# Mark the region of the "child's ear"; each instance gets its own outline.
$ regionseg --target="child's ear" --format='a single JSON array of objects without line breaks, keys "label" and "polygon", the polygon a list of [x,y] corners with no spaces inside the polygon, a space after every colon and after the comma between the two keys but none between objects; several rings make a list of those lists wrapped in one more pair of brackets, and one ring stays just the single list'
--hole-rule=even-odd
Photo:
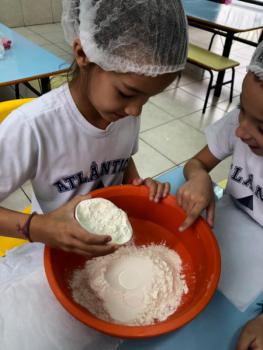
[{"label": "child's ear", "polygon": [[83,49],[81,44],[80,39],[75,39],[74,43],[73,44],[73,51],[75,56],[76,62],[80,69],[81,68],[87,68],[87,67],[89,64],[90,63]]}]

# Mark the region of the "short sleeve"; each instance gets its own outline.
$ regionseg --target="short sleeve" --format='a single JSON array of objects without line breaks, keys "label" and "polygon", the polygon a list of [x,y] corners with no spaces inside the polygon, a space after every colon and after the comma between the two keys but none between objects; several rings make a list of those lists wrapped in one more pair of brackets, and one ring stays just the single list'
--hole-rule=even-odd
[{"label": "short sleeve", "polygon": [[234,145],[238,139],[235,135],[235,131],[238,126],[239,109],[235,109],[227,114],[227,115],[217,122],[209,126],[205,131],[208,146],[210,151],[217,159],[222,160],[224,159],[233,153]]},{"label": "short sleeve", "polygon": [[138,152],[139,146],[139,135],[140,127],[141,117],[137,117],[136,121],[135,134],[135,138],[134,145],[132,151],[132,155],[136,154]]},{"label": "short sleeve", "polygon": [[17,110],[8,116],[0,126],[0,157],[1,161],[0,172],[0,201],[4,200],[9,195],[22,185],[29,179],[33,178],[36,171],[37,157],[37,144],[33,132],[24,115],[21,111]]}]

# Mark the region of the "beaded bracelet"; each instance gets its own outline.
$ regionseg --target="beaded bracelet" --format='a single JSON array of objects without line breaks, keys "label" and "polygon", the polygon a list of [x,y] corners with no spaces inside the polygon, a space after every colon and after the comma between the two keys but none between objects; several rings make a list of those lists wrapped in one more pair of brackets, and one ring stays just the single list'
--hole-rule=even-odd
[{"label": "beaded bracelet", "polygon": [[38,213],[34,212],[28,216],[28,217],[24,225],[22,226],[19,224],[17,224],[16,228],[18,233],[24,236],[28,241],[33,242],[30,236],[30,225],[32,218]]}]

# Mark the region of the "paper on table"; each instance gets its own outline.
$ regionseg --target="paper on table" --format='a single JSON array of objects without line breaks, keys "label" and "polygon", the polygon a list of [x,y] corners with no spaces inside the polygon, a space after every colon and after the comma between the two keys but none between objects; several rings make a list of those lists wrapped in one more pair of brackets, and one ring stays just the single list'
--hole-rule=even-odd
[{"label": "paper on table", "polygon": [[43,244],[27,244],[10,251],[5,258],[0,258],[0,335],[1,343],[0,348],[7,350],[48,350],[86,350],[90,349],[103,350],[115,350],[120,343],[119,339],[104,335],[84,325],[72,317],[58,302],[50,289],[46,279],[43,267]]},{"label": "paper on table", "polygon": [[244,212],[237,208],[230,197],[224,194],[224,197],[217,203],[214,230],[216,236],[220,247],[222,263],[222,270],[219,285],[219,289],[239,310],[244,311],[256,298],[263,290],[263,228],[253,220]]}]

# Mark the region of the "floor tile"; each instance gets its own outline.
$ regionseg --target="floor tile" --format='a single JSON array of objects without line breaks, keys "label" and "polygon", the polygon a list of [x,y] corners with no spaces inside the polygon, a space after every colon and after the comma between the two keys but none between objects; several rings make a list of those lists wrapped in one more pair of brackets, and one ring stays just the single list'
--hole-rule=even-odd
[{"label": "floor tile", "polygon": [[232,42],[231,51],[232,52],[239,49],[244,47],[244,45],[247,46],[243,43],[235,40]]},{"label": "floor tile", "polygon": [[15,99],[15,90],[13,88],[6,86],[8,87],[0,87],[0,102],[10,100]]},{"label": "floor tile", "polygon": [[38,46],[50,45],[51,43],[47,40],[41,36],[35,33],[31,32],[31,34],[28,34],[24,35],[27,39],[35,43],[36,44],[40,45]]},{"label": "floor tile", "polygon": [[236,67],[236,72],[239,74],[243,74],[241,75],[245,76],[247,72],[247,67],[243,67],[240,66]]},{"label": "floor tile", "polygon": [[25,195],[21,189],[18,189],[7,198],[3,201],[0,204],[2,207],[18,211],[21,211],[29,205],[30,203],[28,199]]},{"label": "floor tile", "polygon": [[179,118],[185,115],[192,113],[201,109],[203,105],[203,101],[199,98],[197,98],[190,94],[180,88],[169,90],[151,98],[150,101],[157,106],[165,111],[171,115],[175,118]]},{"label": "floor tile", "polygon": [[199,111],[189,115],[185,117],[180,118],[180,121],[187,124],[196,129],[203,132],[207,126],[221,119],[225,114],[226,113],[222,110],[213,106],[212,107],[208,107],[205,113],[203,114],[202,115],[202,111]]},{"label": "floor tile", "polygon": [[[204,79],[204,80],[183,86],[181,89],[196,97],[202,99],[204,102],[209,82],[209,80],[208,79]],[[208,106],[211,105],[216,105],[220,102],[222,101],[229,100],[230,90],[229,86],[224,86],[222,89],[221,94],[219,98],[214,96],[214,90],[211,90],[210,93],[208,101]],[[240,93],[239,91],[234,89],[233,96],[239,95]],[[214,84],[216,81],[216,79],[214,79]]]},{"label": "floor tile", "polygon": [[140,140],[138,153],[133,156],[135,163],[139,173],[142,178],[151,177],[161,173],[169,169],[175,165],[175,164],[162,155],[150,146],[145,143],[144,141]]},{"label": "floor tile", "polygon": [[63,42],[56,43],[56,47],[57,46],[62,49],[69,54],[71,54],[73,58],[73,50],[71,46],[64,40]]},{"label": "floor tile", "polygon": [[178,76],[171,85],[170,84],[166,90],[168,90],[186,85],[193,83],[193,82],[202,80],[202,79],[207,76],[203,73],[206,72],[197,67],[193,65],[187,64],[185,70],[182,72],[180,77]]},{"label": "floor tile", "polygon": [[[242,83],[246,74],[246,69],[242,69],[243,67],[241,69],[237,69],[235,70],[234,87],[234,91],[237,96],[237,92],[239,92],[240,93],[242,89]],[[225,75],[224,79],[226,80],[230,80],[232,78],[232,74],[230,70],[226,72]]]},{"label": "floor tile", "polygon": [[[212,36],[212,33],[208,32],[208,31],[196,28],[189,26],[189,41],[198,45],[198,43],[201,47],[201,44],[204,48],[208,47],[210,40]],[[206,46],[203,46],[204,45]]]},{"label": "floor tile", "polygon": [[206,143],[205,137],[202,133],[178,120],[175,120],[164,125],[160,126],[148,131],[141,133],[140,138],[146,142],[163,155],[172,161],[178,164],[188,159],[198,152]]},{"label": "floor tile", "polygon": [[242,45],[242,47],[237,48],[234,52],[242,56],[243,57],[245,57],[250,60],[251,59],[256,48],[257,47],[246,45]]},{"label": "floor tile", "polygon": [[20,34],[24,36],[33,35],[34,33],[28,28],[30,27],[15,27],[17,28],[13,28],[13,30]]},{"label": "floor tile", "polygon": [[[256,30],[245,32],[238,34],[237,33],[238,37],[257,43],[258,41],[261,33],[261,29],[257,30]],[[244,45],[248,46],[250,46],[240,42],[240,44],[244,46]]]},{"label": "floor tile", "polygon": [[181,77],[175,80],[169,87],[169,89],[171,89],[184,86],[192,83],[196,81],[200,81],[204,78],[203,77],[195,78],[190,72],[189,75],[187,71],[183,73]]},{"label": "floor tile", "polygon": [[184,71],[183,72],[183,76],[186,75],[190,76],[190,77],[194,78],[194,80],[198,81],[203,79],[207,77],[209,77],[209,73],[205,70],[204,70],[197,66],[193,64],[189,63],[187,63]]},{"label": "floor tile", "polygon": [[65,51],[55,45],[51,44],[49,45],[43,45],[43,49],[44,48],[52,53],[53,53],[58,56],[60,57],[66,55],[64,54],[68,54]]},{"label": "floor tile", "polygon": [[164,124],[174,119],[173,118],[173,117],[167,113],[150,102],[148,102],[143,108],[142,114],[141,117],[141,125],[140,132],[151,129],[162,124]]},{"label": "floor tile", "polygon": [[47,40],[53,43],[53,44],[62,43],[62,44],[65,43],[64,35],[63,32],[59,31],[54,31],[56,32],[52,32],[40,33],[41,36]]},{"label": "floor tile", "polygon": [[230,102],[229,104],[229,101],[225,101],[217,104],[217,108],[221,109],[226,112],[230,111],[237,107],[239,105],[240,101],[240,97],[239,95],[235,97],[234,97],[231,104]]},{"label": "floor tile", "polygon": [[[19,92],[20,98],[34,98],[39,97],[36,94],[23,84],[19,84]],[[30,85],[39,92],[41,91],[40,83],[41,82],[37,79],[30,81]]]},{"label": "floor tile", "polygon": [[60,31],[61,33],[62,29],[61,24],[59,23],[55,23],[53,24],[44,24],[40,25],[28,26],[28,29],[34,32],[41,34],[52,33]]}]

